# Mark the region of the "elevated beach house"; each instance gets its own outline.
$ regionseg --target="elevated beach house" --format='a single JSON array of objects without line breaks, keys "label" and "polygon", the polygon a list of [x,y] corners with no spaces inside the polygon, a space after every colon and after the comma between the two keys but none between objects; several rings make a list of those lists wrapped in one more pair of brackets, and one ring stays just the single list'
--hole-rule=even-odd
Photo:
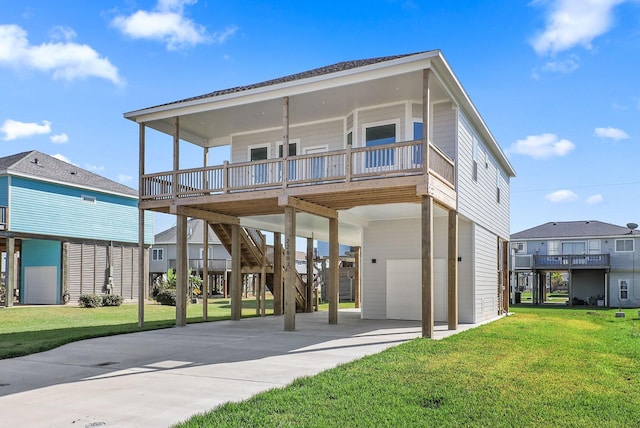
[{"label": "elevated beach house", "polygon": [[25,304],[47,304],[76,303],[81,294],[117,294],[127,299],[138,298],[139,277],[146,281],[148,264],[139,259],[140,240],[143,256],[152,242],[152,226],[150,214],[143,233],[139,236],[137,216],[138,194],[134,189],[35,150],[0,158],[0,246],[3,253],[3,270],[4,304],[10,306],[15,302]]},{"label": "elevated beach house", "polygon": [[[296,237],[329,242],[328,323],[338,323],[338,268],[338,244],[356,247],[362,318],[422,320],[423,336],[432,337],[435,322],[444,322],[456,330],[459,322],[473,323],[497,317],[509,302],[505,288],[508,272],[509,184],[515,172],[440,51],[435,51],[344,62],[255,84],[236,87],[126,113],[125,117],[139,124],[140,176],[140,209],[177,215],[179,287],[185,287],[187,266],[186,243],[188,216],[208,221],[223,242],[228,242],[232,258],[232,318],[239,318],[241,275],[252,270],[263,272],[263,283],[272,290],[276,315],[284,312],[284,330],[295,330],[295,311],[307,309],[311,283],[301,284],[295,270]],[[172,168],[164,171],[148,170],[147,156],[150,152],[173,160]],[[228,158],[209,165],[209,149],[228,146]],[[271,259],[264,254],[264,237],[272,233],[275,248]],[[186,323],[184,303],[178,302],[177,325]],[[198,148],[196,160],[189,157]]]}]

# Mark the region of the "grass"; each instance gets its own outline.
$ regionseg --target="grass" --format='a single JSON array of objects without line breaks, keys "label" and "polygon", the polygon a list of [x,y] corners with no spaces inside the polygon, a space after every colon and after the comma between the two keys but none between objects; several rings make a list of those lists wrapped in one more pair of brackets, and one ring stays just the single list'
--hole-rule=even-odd
[{"label": "grass", "polygon": [[558,427],[595,426],[603,427],[640,426],[640,321],[635,310],[626,310],[626,318],[616,318],[613,310],[517,307],[514,315],[440,341],[418,339],[312,377],[299,379],[286,388],[268,391],[242,403],[229,403],[211,412],[197,416],[177,426],[182,428],[258,426],[277,427],[299,426],[324,427],[469,426],[473,427],[554,426]]},{"label": "grass", "polygon": [[[143,329],[137,326],[138,312],[138,304],[124,304],[118,307],[83,308],[74,306],[17,307],[0,310],[0,359],[26,355],[51,349],[70,342],[96,337],[171,327],[175,325],[175,307],[152,304],[145,305],[145,323]],[[210,299],[208,307],[208,321],[215,321],[230,318],[230,310],[229,299]],[[202,322],[202,303],[187,305],[187,317],[188,323]],[[256,299],[244,299],[242,317],[255,316]],[[272,300],[267,299],[267,314],[272,314]]]}]

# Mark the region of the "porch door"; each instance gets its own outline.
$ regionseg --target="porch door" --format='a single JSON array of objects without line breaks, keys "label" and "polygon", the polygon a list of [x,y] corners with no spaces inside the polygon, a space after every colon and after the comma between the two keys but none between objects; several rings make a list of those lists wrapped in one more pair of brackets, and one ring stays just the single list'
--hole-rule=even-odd
[{"label": "porch door", "polygon": [[[288,160],[287,163],[289,164],[288,173],[288,180],[296,180],[296,160]],[[290,142],[289,146],[288,157],[297,156],[297,150],[298,142]],[[283,144],[279,142],[278,147],[278,158],[284,158],[283,148]],[[278,169],[279,179],[282,180],[282,164],[280,164]]]},{"label": "porch door", "polygon": [[[386,124],[367,127],[365,130],[365,147],[372,147],[394,143],[396,142],[396,135],[397,131],[395,122],[394,123]],[[392,166],[395,162],[395,153],[394,149],[384,149],[367,152],[365,160],[365,168],[375,168]]]},{"label": "porch door", "polygon": [[[265,162],[260,164],[252,166],[252,171],[251,184],[263,184],[268,182],[268,166]],[[254,162],[255,161],[268,160],[268,145],[262,146],[249,147],[250,157],[250,161]]]}]

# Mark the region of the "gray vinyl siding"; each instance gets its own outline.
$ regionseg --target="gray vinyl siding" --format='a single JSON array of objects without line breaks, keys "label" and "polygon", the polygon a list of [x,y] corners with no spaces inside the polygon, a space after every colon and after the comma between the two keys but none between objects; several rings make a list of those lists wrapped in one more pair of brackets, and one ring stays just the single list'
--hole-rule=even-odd
[{"label": "gray vinyl siding", "polygon": [[498,236],[475,224],[474,229],[475,253],[474,257],[475,273],[475,318],[474,322],[479,322],[493,318],[498,315],[498,304],[497,300],[498,288],[498,283],[497,272],[498,266],[497,243],[497,237]]},{"label": "gray vinyl siding", "polygon": [[[457,164],[458,184],[457,190],[458,198],[458,212],[484,228],[489,230],[505,239],[509,239],[510,228],[509,223],[509,182],[507,174],[502,170],[501,190],[504,194],[499,204],[496,198],[496,175],[499,165],[472,127],[463,113],[459,111]],[[478,169],[477,181],[473,180],[472,174],[473,166],[473,143],[474,135],[479,144]]]},{"label": "gray vinyl siding", "polygon": [[[291,126],[289,132],[289,137],[290,141],[299,140],[298,154],[304,154],[304,148],[322,146],[327,146],[327,151],[340,150],[344,149],[344,121],[340,119],[332,121],[311,124],[300,126]],[[237,135],[232,137],[231,156],[231,161],[235,163],[248,161],[248,146],[253,145],[267,144],[269,147],[269,154],[270,158],[276,158],[278,155],[278,142],[282,142],[282,129],[277,130],[259,131],[249,134]]]},{"label": "gray vinyl siding", "polygon": [[[387,260],[398,259],[421,259],[421,221],[418,217],[414,219],[373,221],[363,230],[362,265],[362,317],[368,319],[386,319],[386,268]],[[446,217],[434,217],[434,258],[447,258],[447,229],[448,221]],[[376,259],[376,263],[372,263],[372,259]]]},{"label": "gray vinyl siding", "polygon": [[452,103],[447,102],[445,103],[438,103],[433,106],[432,142],[441,150],[452,159],[455,159],[456,133],[456,110],[452,107]]}]

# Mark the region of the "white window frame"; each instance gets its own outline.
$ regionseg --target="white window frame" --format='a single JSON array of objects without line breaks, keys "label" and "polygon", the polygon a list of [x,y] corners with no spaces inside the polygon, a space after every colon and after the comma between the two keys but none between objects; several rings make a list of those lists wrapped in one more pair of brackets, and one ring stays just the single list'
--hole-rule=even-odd
[{"label": "white window frame", "polygon": [[[367,144],[366,137],[367,133],[366,132],[368,128],[390,125],[395,125],[395,143],[399,142],[399,138],[402,134],[401,133],[400,124],[401,122],[399,118],[396,119],[365,123],[361,125],[362,134],[362,138],[361,147],[367,147],[366,142]],[[362,171],[373,170],[383,170],[385,166],[372,166],[367,169],[366,163],[367,155],[362,156],[361,164]],[[393,164],[387,165],[392,167],[395,163],[397,161],[394,156]]]},{"label": "white window frame", "polygon": [[592,239],[588,241],[588,245],[587,252],[589,254],[601,254],[601,240],[599,239]]},{"label": "white window frame", "polygon": [[[560,245],[562,255],[577,255],[586,254],[588,250],[587,243],[586,241],[562,241]],[[575,244],[583,244],[584,246],[584,252],[582,253],[576,253],[572,252],[568,254],[564,254],[564,247],[563,249],[564,244]]]},{"label": "white window frame", "polygon": [[[629,300],[629,280],[627,279],[619,279],[618,283],[619,299],[620,300]],[[623,297],[623,293],[624,293],[626,297]]]},{"label": "white window frame", "polygon": [[152,261],[164,261],[164,248],[152,248]]},{"label": "white window frame", "polygon": [[547,255],[560,255],[560,248],[561,248],[559,240],[549,240],[547,244]]},{"label": "white window frame", "polygon": [[[253,165],[251,168],[251,182],[246,184],[255,185],[267,185],[271,184],[272,179],[269,166],[265,163],[265,176],[263,182],[256,179],[257,176],[255,168],[259,165]],[[257,144],[253,144],[248,146],[247,151],[247,162],[255,162],[251,160],[251,151],[254,149],[265,148],[266,146],[267,151],[267,155],[266,160],[271,159],[271,143],[261,143]]]},{"label": "white window frame", "polygon": [[479,142],[475,136],[473,136],[472,147],[472,180],[476,182],[478,181],[478,170],[479,146]]},{"label": "white window frame", "polygon": [[[296,146],[296,153],[295,157],[301,154],[300,139],[290,139],[288,144],[295,144]],[[283,156],[279,156],[280,151],[280,147],[284,146],[282,141],[277,141],[276,144],[276,156],[284,158],[284,150],[283,152]]]},{"label": "white window frame", "polygon": [[[623,252],[631,252],[631,253],[635,251],[635,239],[631,238],[623,238],[619,239],[615,239],[615,251],[616,253]],[[631,250],[627,250],[625,249],[619,250],[618,247],[618,242],[622,242],[624,241],[631,241],[632,245],[630,246],[632,246]]]},{"label": "white window frame", "polygon": [[517,253],[522,254],[526,254],[527,250],[527,246],[526,242],[522,241],[511,242],[511,248],[517,250]]}]

